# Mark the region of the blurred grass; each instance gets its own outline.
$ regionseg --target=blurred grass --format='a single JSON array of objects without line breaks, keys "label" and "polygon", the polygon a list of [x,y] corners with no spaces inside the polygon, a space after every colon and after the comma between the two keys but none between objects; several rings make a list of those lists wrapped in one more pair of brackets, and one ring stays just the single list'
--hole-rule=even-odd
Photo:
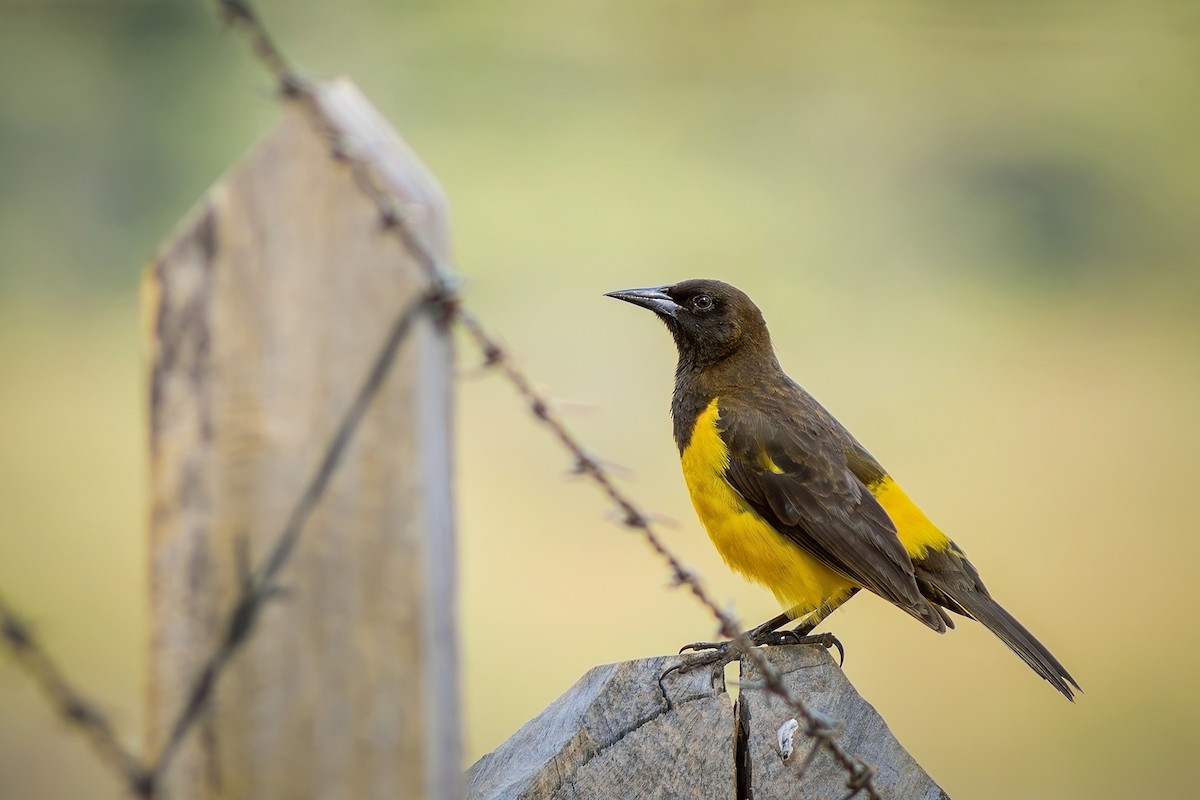
[{"label": "blurred grass", "polygon": [[[1200,705],[1200,653],[1187,591],[1200,551],[1188,496],[1198,445],[1200,245],[1194,222],[1200,199],[1199,12],[1192,2],[959,5],[934,2],[683,4],[362,2],[337,8],[308,1],[262,3],[282,43],[315,74],[352,74],[435,169],[454,201],[456,244],[471,299],[603,456],[628,465],[631,492],[678,523],[666,536],[748,623],[775,613],[770,597],[726,572],[695,522],[678,473],[667,416],[672,358],[669,339],[652,319],[599,297],[606,290],[700,275],[731,279],[761,301],[786,367],[849,425],[971,555],[995,593],[1061,657],[1087,690],[1076,707],[1062,702],[987,634],[968,625],[939,639],[871,597],[855,601],[830,623],[848,647],[847,672],[952,796],[991,798],[1180,796]],[[144,668],[143,407],[134,286],[138,269],[180,214],[277,115],[264,78],[200,2],[59,3],[0,4],[0,575],[0,589],[34,616],[50,646],[137,740]],[[568,464],[501,383],[487,377],[462,382],[459,451],[468,755],[485,753],[595,663],[666,652],[713,629],[636,539],[604,520],[610,512],[591,489],[564,476]],[[0,796],[29,797],[116,793],[79,742],[63,735],[16,670],[0,664]]]}]

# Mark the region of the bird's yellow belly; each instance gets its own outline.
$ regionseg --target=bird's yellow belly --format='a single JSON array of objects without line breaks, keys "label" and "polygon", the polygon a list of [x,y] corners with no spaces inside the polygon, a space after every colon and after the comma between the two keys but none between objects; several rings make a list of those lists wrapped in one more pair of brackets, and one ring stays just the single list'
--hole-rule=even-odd
[{"label": "bird's yellow belly", "polygon": [[771,590],[785,608],[799,607],[802,612],[813,611],[830,602],[842,600],[856,585],[843,576],[820,563],[765,522],[726,481],[725,474],[728,467],[728,452],[716,426],[719,413],[715,399],[698,418],[690,441],[681,458],[683,472],[693,504],[701,521],[726,564],[739,573]]}]

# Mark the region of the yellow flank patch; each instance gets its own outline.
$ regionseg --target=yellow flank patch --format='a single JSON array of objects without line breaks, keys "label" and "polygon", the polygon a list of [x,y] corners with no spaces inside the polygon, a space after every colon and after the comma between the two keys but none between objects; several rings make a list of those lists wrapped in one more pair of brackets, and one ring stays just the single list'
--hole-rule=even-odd
[{"label": "yellow flank patch", "polygon": [[782,474],[783,470],[776,464],[764,450],[759,454],[759,464],[760,468],[771,472],[775,474]]},{"label": "yellow flank patch", "polygon": [[[738,492],[731,487],[725,477],[729,462],[728,452],[717,427],[719,417],[718,400],[714,399],[696,420],[691,439],[681,458],[683,472],[696,512],[721,556],[732,569],[771,590],[784,607],[800,606],[803,611],[816,610],[830,601],[840,601],[856,584],[815,560],[773,528],[749,506]],[[778,473],[782,472],[764,453],[761,467]]]},{"label": "yellow flank patch", "polygon": [[871,484],[868,488],[896,526],[899,537],[910,556],[916,558],[922,557],[929,548],[937,550],[943,549],[949,545],[949,538],[935,526],[890,476],[886,476]]}]

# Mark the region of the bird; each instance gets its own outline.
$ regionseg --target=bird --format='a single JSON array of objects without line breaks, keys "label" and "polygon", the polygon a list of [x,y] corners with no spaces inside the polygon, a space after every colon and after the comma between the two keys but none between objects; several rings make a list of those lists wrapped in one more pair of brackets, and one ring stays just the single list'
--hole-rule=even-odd
[{"label": "bird", "polygon": [[[762,312],[744,292],[719,280],[692,279],[667,285],[610,292],[605,295],[652,311],[671,332],[678,354],[670,416],[684,477],[696,513],[726,565],[772,592],[785,611],[745,634],[755,645],[819,641],[829,647],[829,638],[808,636],[830,614],[862,589],[877,595],[940,634],[955,626],[951,613],[979,622],[1070,701],[1081,688],[1054,655],[993,598],[963,550],[928,518],[881,465],[838,420],[781,368]],[[778,631],[793,619],[799,622],[793,631]],[[717,643],[695,643],[691,648],[718,647]]]}]

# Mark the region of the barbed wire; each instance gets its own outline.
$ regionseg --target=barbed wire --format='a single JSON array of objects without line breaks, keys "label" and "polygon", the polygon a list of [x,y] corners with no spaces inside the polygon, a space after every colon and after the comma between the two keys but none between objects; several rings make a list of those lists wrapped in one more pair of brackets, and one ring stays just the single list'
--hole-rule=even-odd
[{"label": "barbed wire", "polygon": [[299,541],[309,517],[319,504],[353,437],[394,364],[401,345],[407,337],[418,315],[439,309],[448,297],[435,288],[412,301],[397,315],[360,388],[339,422],[304,490],[275,539],[268,554],[256,571],[243,574],[239,597],[223,626],[224,633],[187,692],[187,699],[176,717],[166,741],[146,772],[150,785],[148,796],[154,796],[158,784],[189,732],[203,716],[204,711],[211,702],[218,679],[237,651],[248,639],[265,605],[282,592],[276,581]]},{"label": "barbed wire", "polygon": [[88,740],[100,759],[120,775],[133,794],[144,796],[147,775],[140,758],[122,744],[108,718],[100,709],[99,705],[70,683],[62,670],[34,634],[32,628],[11,606],[4,598],[0,596],[0,641],[17,662],[31,675],[49,704],[54,707],[67,725],[81,733]]},{"label": "barbed wire", "polygon": [[845,800],[864,792],[873,800],[882,800],[873,782],[874,770],[840,746],[832,722],[789,691],[779,671],[747,637],[735,615],[716,603],[700,579],[665,545],[649,515],[617,486],[609,470],[583,446],[481,320],[464,306],[454,290],[454,272],[425,241],[417,225],[405,215],[405,207],[367,158],[356,152],[320,109],[314,89],[293,68],[252,6],[243,0],[214,0],[226,21],[245,32],[254,55],[274,79],[281,98],[299,106],[314,129],[328,142],[330,157],[349,165],[357,185],[375,207],[381,224],[417,262],[430,282],[428,291],[405,307],[396,317],[351,405],[344,413],[307,484],[262,562],[255,570],[244,564],[239,596],[223,624],[220,640],[190,685],[165,741],[153,760],[146,762],[122,745],[106,716],[67,680],[24,621],[0,598],[0,640],[33,677],[66,722],[85,734],[102,761],[119,773],[132,796],[154,799],[175,756],[212,701],[219,678],[252,633],[264,607],[281,592],[276,582],[300,539],[307,520],[321,500],[356,431],[394,363],[397,354],[419,313],[434,311],[443,325],[455,321],[482,353],[484,366],[497,370],[512,387],[533,416],[571,456],[574,472],[589,479],[621,513],[621,524],[638,533],[669,568],[673,585],[687,589],[713,616],[721,635],[731,639],[739,654],[757,667],[763,688],[778,696],[804,720],[803,732],[816,743],[806,763],[818,749],[826,749],[847,774]]},{"label": "barbed wire", "polygon": [[[621,512],[623,526],[638,532],[670,569],[673,585],[686,588],[716,619],[720,634],[731,639],[740,653],[757,667],[765,687],[789,705],[805,721],[804,733],[825,748],[847,773],[848,799],[865,791],[871,800],[882,800],[873,782],[874,769],[842,748],[826,719],[789,691],[779,671],[746,636],[738,620],[714,600],[696,574],[684,566],[657,533],[649,515],[619,489],[607,470],[597,461],[551,409],[546,398],[535,389],[532,380],[514,362],[477,316],[457,300],[446,305],[452,317],[482,351],[485,365],[493,367],[512,385],[535,419],[545,426],[573,459],[575,472],[590,479]],[[418,262],[436,287],[452,287],[454,273],[425,242],[414,224],[404,214],[403,205],[368,161],[354,152],[318,111],[312,88],[295,71],[252,6],[243,0],[215,0],[227,22],[245,31],[256,57],[275,79],[281,98],[299,103],[318,132],[329,141],[331,157],[350,164],[358,185],[375,204],[384,230],[393,233]]]},{"label": "barbed wire", "polygon": [[30,628],[0,596],[0,641],[33,676],[49,702],[58,709],[62,718],[88,738],[101,760],[120,774],[130,795],[149,799],[158,796],[162,779],[189,732],[201,718],[214,697],[217,681],[232,659],[249,638],[265,606],[282,592],[276,581],[298,544],[308,519],[319,504],[368,409],[384,383],[419,313],[441,309],[449,297],[436,287],[409,303],[396,317],[356,395],[339,422],[305,488],[258,568],[252,571],[244,561],[239,596],[222,627],[220,639],[186,692],[186,698],[159,753],[148,764],[121,744],[109,722],[98,706],[69,684],[57,664],[35,638]]}]

